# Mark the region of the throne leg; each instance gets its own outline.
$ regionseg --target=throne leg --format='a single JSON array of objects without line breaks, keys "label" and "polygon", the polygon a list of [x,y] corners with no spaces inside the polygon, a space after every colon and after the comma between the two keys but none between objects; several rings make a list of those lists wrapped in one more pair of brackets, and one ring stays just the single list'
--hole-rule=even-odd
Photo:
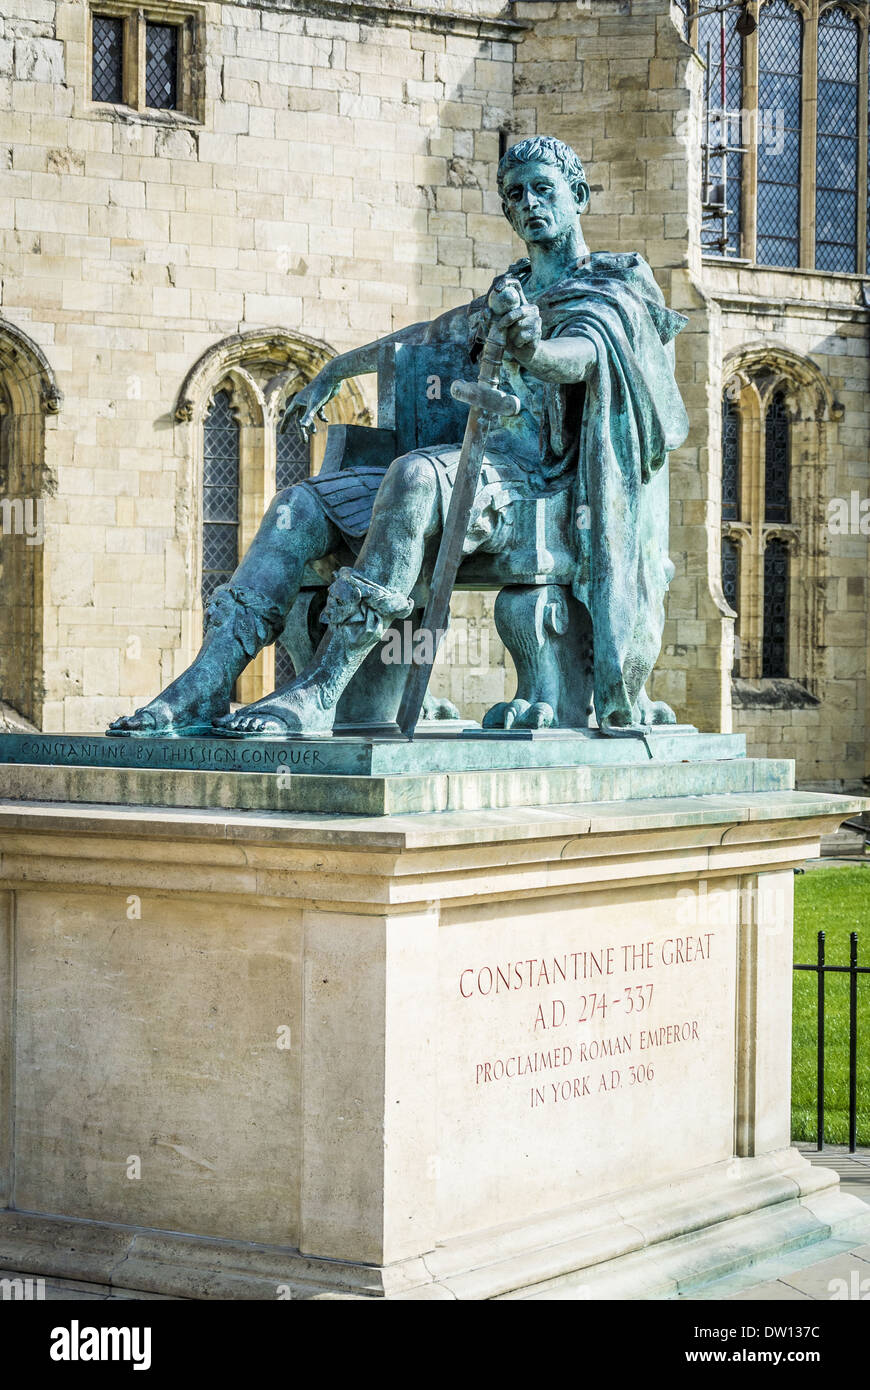
[{"label": "throne leg", "polygon": [[494,618],[497,631],[513,659],[517,670],[517,689],[515,699],[550,706],[554,715],[552,725],[564,728],[584,728],[589,726],[594,690],[592,632],[591,619],[585,607],[576,600],[567,586],[550,584],[537,586],[510,586],[501,590],[495,603]]}]

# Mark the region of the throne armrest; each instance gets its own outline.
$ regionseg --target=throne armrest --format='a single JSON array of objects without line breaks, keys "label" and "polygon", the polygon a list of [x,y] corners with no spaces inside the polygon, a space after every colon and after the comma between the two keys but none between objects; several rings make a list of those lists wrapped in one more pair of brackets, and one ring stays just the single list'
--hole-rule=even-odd
[{"label": "throne armrest", "polygon": [[396,433],[394,429],[347,424],[330,424],[328,428],[324,455],[320,470],[321,474],[337,472],[348,466],[362,466],[388,467],[396,456]]}]

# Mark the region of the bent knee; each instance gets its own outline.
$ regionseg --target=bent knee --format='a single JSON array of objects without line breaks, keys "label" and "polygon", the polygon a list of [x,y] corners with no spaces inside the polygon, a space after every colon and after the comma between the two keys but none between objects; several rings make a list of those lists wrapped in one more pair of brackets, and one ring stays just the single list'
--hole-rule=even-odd
[{"label": "bent knee", "polygon": [[278,525],[279,529],[290,529],[295,527],[302,521],[310,520],[322,513],[318,503],[311,490],[299,482],[283,489],[275,494],[267,513],[267,517]]},{"label": "bent knee", "polygon": [[397,501],[407,501],[411,494],[424,494],[429,497],[434,496],[438,488],[437,471],[431,460],[424,455],[415,451],[411,451],[393,461],[386,474],[383,486],[388,493],[394,494]]}]

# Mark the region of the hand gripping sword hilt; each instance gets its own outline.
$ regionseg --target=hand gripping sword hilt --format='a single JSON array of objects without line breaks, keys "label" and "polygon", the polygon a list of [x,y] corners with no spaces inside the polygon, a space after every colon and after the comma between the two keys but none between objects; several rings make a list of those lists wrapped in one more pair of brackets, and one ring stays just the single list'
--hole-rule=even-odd
[{"label": "hand gripping sword hilt", "polygon": [[[505,335],[495,322],[491,324],[481,356],[478,382],[455,381],[450,388],[453,398],[491,416],[516,416],[521,408],[517,396],[501,391],[498,386],[505,347]],[[491,313],[498,317],[527,302],[519,280],[511,276],[503,276],[490,293],[488,303]]]}]

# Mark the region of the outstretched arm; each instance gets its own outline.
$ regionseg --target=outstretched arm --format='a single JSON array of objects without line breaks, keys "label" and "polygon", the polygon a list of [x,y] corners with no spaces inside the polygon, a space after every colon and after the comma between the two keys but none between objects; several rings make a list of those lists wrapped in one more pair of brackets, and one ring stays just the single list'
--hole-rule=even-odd
[{"label": "outstretched arm", "polygon": [[339,355],[327,363],[305,388],[296,395],[288,406],[281,429],[295,416],[304,432],[309,430],[316,418],[324,420],[323,408],[338,392],[344,379],[377,371],[380,348],[391,343],[419,344],[430,340],[444,328],[448,320],[463,311],[451,310],[432,321],[419,322],[358,348]]}]

